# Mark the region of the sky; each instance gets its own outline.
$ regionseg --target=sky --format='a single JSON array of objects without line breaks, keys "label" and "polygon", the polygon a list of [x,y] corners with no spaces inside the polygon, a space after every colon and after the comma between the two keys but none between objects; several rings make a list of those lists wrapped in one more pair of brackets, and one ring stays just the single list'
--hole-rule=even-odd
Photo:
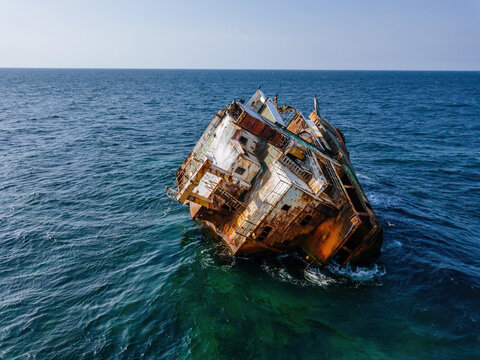
[{"label": "sky", "polygon": [[0,0],[0,67],[71,68],[150,68],[211,69],[324,69],[367,70],[480,70],[480,0],[338,0],[326,1],[284,0],[252,1],[206,0],[202,1],[182,0],[163,1],[143,0],[82,0],[78,1],[36,0]]}]

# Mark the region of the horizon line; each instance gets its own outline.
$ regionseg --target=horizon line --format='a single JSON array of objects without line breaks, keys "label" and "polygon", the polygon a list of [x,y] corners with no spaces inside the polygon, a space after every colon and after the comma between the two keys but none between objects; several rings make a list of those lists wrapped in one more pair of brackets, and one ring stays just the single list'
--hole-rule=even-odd
[{"label": "horizon line", "polygon": [[164,67],[166,68],[156,67],[0,67],[0,70],[175,70],[204,71],[208,70],[213,71],[362,71],[366,72],[370,71],[385,72],[389,71],[404,72],[478,72],[480,69],[306,69],[284,68],[208,68],[172,68]]}]

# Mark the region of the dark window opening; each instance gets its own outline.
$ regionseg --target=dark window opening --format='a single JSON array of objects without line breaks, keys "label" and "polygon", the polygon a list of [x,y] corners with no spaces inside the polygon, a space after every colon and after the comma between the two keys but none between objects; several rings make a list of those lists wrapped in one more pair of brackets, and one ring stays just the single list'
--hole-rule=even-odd
[{"label": "dark window opening", "polygon": [[226,205],[228,204],[224,204],[220,207],[224,210],[230,211],[231,210],[230,206]]},{"label": "dark window opening", "polygon": [[299,160],[301,161],[302,160],[298,158],[294,155],[290,153],[287,153],[286,156],[295,162]]},{"label": "dark window opening", "polygon": [[337,148],[335,143],[332,139],[330,133],[324,130],[320,132],[322,132],[322,136],[328,146],[328,147],[326,150],[327,154],[328,154],[331,156],[336,156],[337,154],[333,149]]},{"label": "dark window opening", "polygon": [[270,226],[266,226],[262,231],[258,237],[258,241],[263,241],[268,235],[272,229]]},{"label": "dark window opening", "polygon": [[239,118],[243,113],[244,112],[240,105],[235,101],[230,105],[230,106],[228,110],[232,113],[233,116],[235,121],[238,121]]},{"label": "dark window opening", "polygon": [[356,251],[355,250],[362,240],[363,237],[362,236],[360,231],[356,231],[355,233],[350,236],[350,237],[344,245],[344,246],[352,251]]},{"label": "dark window opening", "polygon": [[248,191],[249,190],[244,190],[239,197],[238,200],[243,202],[245,199],[247,195]]},{"label": "dark window opening", "polygon": [[365,210],[354,188],[347,188],[346,190],[350,199],[352,202],[354,209],[358,212],[365,212]]},{"label": "dark window opening", "polygon": [[347,174],[348,173],[343,173],[342,177],[341,175],[341,180],[343,184],[343,185],[352,186],[352,184]]},{"label": "dark window opening", "polygon": [[236,173],[240,175],[243,175],[245,171],[245,169],[241,167],[237,167],[235,170]]},{"label": "dark window opening", "polygon": [[300,223],[300,225],[304,226],[306,225],[312,220],[312,216],[308,215],[306,215]]},{"label": "dark window opening", "polygon": [[285,211],[287,211],[292,207],[286,204],[284,205],[283,205],[281,209]]},{"label": "dark window opening", "polygon": [[350,255],[348,252],[343,249],[340,249],[336,254],[334,258],[337,263],[341,265],[347,260]]},{"label": "dark window opening", "polygon": [[239,141],[241,144],[246,145],[248,140],[246,137],[242,136],[240,136]]},{"label": "dark window opening", "polygon": [[365,233],[368,234],[373,228],[374,227],[371,222],[369,218],[370,217],[361,217],[362,220]]},{"label": "dark window opening", "polygon": [[368,235],[373,228],[373,227],[368,216],[360,216],[362,223],[358,229],[351,235],[344,245],[347,248],[354,252],[363,241],[366,240]]}]

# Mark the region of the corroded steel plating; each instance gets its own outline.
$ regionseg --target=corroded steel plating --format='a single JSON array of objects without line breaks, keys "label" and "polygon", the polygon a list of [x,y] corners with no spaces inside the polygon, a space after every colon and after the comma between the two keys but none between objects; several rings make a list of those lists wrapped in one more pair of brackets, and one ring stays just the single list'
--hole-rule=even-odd
[{"label": "corroded steel plating", "polygon": [[316,97],[314,101],[315,108],[308,118],[291,106],[278,106],[276,95],[273,102],[259,89],[246,104],[235,100],[215,115],[192,151],[176,173],[176,189],[168,189],[168,195],[183,204],[189,204],[192,217],[203,221],[221,237],[233,254],[269,251],[280,253],[300,246],[312,260],[322,265],[334,259],[341,264],[362,262],[378,256],[382,243],[382,229],[353,169],[343,134],[319,114]]}]

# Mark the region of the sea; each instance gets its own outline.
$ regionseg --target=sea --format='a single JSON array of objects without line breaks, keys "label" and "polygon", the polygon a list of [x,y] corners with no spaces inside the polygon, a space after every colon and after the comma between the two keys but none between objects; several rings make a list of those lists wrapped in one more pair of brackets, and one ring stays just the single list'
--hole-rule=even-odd
[{"label": "sea", "polygon": [[[12,69],[0,69],[0,359],[480,359],[480,72],[197,70]],[[322,270],[308,265],[303,253],[233,258],[214,234],[190,218],[189,209],[167,197],[165,187],[173,187],[174,175],[216,112],[235,99],[247,99],[260,87],[268,97],[278,94],[279,104],[291,104],[308,116],[313,108],[313,97],[317,94],[321,114],[344,133],[354,168],[384,230],[383,254],[374,262],[358,267],[331,264]]]}]

